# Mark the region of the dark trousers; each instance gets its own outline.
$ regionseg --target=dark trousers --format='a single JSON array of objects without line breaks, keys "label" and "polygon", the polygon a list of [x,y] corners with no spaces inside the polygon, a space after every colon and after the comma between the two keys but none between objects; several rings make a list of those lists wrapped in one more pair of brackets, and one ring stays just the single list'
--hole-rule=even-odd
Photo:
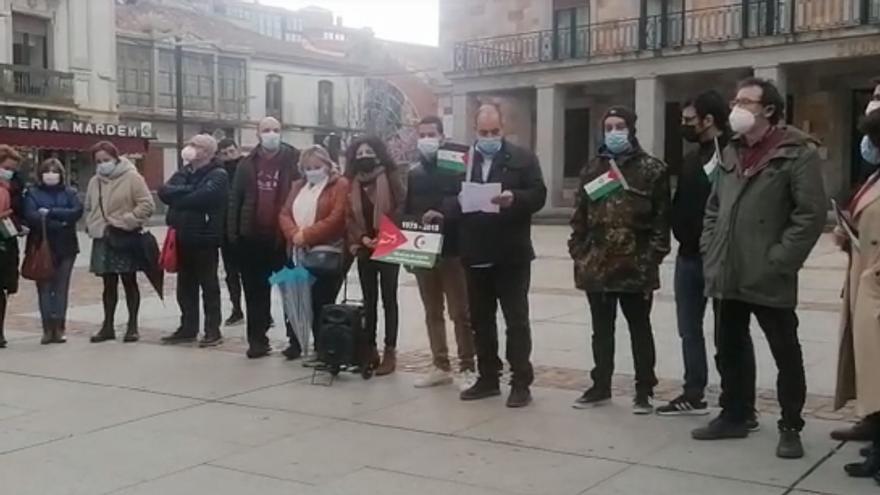
[{"label": "dark trousers", "polygon": [[873,447],[876,449],[880,449],[880,413],[875,413],[870,415],[865,418],[865,421],[869,422],[873,425],[874,429],[873,442]]},{"label": "dark trousers", "polygon": [[51,279],[44,281],[40,281],[36,283],[38,291],[39,307],[44,325],[50,321],[59,321],[63,326],[66,321],[71,276],[76,256],[75,254],[55,261],[55,271]]},{"label": "dark trousers", "polygon": [[286,255],[283,248],[273,239],[243,239],[239,247],[241,255],[239,259],[246,307],[247,329],[248,344],[252,347],[264,347],[269,345],[269,340],[266,334],[269,328],[271,319],[271,287],[268,279],[272,273],[281,269],[285,263]]},{"label": "dark trousers", "polygon": [[480,379],[498,383],[503,366],[498,354],[499,349],[497,320],[497,311],[499,303],[505,320],[507,341],[506,357],[512,372],[512,386],[530,387],[534,379],[534,373],[530,358],[532,347],[529,313],[528,291],[530,287],[531,263],[509,265],[498,265],[482,268],[467,268],[467,281],[470,313],[474,334],[477,357],[477,363]]},{"label": "dark trousers", "polygon": [[361,255],[358,259],[358,273],[364,301],[366,321],[366,328],[371,342],[375,345],[377,337],[378,313],[378,302],[380,290],[383,304],[385,327],[385,334],[384,343],[386,348],[396,348],[398,339],[399,311],[397,294],[400,265],[371,260],[367,255]]},{"label": "dark trousers", "polygon": [[[344,279],[344,275],[342,273],[334,275],[327,275],[316,277],[311,289],[312,312],[313,316],[312,326],[313,348],[317,349],[317,344],[319,335],[321,311],[324,306],[334,304]],[[302,348],[301,344],[298,340],[291,325],[288,322],[287,326],[287,336],[292,346]]]},{"label": "dark trousers", "polygon": [[703,399],[708,380],[708,363],[703,324],[707,302],[704,291],[703,261],[701,256],[687,256],[679,255],[676,262],[674,280],[677,323],[682,345],[683,360],[685,373],[684,378],[684,396],[693,401],[699,401]]},{"label": "dark trousers", "polygon": [[233,247],[225,243],[221,249],[225,275],[225,280],[233,309],[233,313],[239,313],[242,309],[242,283],[241,281],[242,277],[239,265],[238,256]]},{"label": "dark trousers", "polygon": [[755,315],[765,335],[778,370],[777,383],[777,394],[783,417],[779,423],[779,427],[800,431],[805,424],[801,416],[806,396],[806,384],[802,353],[797,331],[799,322],[794,308],[774,308],[747,303],[735,300],[720,300],[716,306],[718,326],[716,330],[719,366],[723,394],[722,415],[730,421],[740,423],[746,421],[753,413],[754,407],[755,369],[753,360],[750,367],[749,360],[754,354],[749,333],[751,314]]},{"label": "dark trousers", "polygon": [[188,248],[182,245],[179,250],[180,268],[177,277],[177,298],[181,313],[181,333],[194,337],[198,334],[200,321],[199,304],[199,295],[201,289],[205,316],[204,332],[206,337],[216,337],[220,335],[221,315],[221,300],[218,274],[218,248]]},{"label": "dark trousers", "polygon": [[587,293],[593,325],[592,350],[595,366],[591,373],[594,387],[610,391],[614,372],[615,338],[615,326],[618,302],[628,324],[631,340],[631,346],[635,370],[636,392],[653,396],[653,389],[658,383],[655,373],[656,352],[650,319],[653,297],[651,293],[591,293]]}]

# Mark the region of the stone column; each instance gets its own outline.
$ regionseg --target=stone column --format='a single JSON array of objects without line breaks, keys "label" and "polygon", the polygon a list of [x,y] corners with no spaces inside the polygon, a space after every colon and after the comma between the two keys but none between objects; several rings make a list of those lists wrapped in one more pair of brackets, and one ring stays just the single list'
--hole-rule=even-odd
[{"label": "stone column", "polygon": [[655,76],[636,78],[635,83],[635,110],[638,117],[637,126],[637,136],[644,150],[650,154],[662,160],[665,155],[665,124],[666,94],[664,81]]},{"label": "stone column", "polygon": [[565,157],[565,90],[559,86],[538,87],[536,100],[537,112],[536,153],[540,161],[542,171],[548,190],[548,198],[545,208],[560,206],[562,201]]},{"label": "stone column", "polygon": [[456,142],[465,144],[470,143],[473,134],[474,120],[473,120],[476,109],[476,101],[472,94],[467,93],[462,94],[456,94],[452,95],[453,121],[452,129],[447,129],[446,134],[451,137]]}]

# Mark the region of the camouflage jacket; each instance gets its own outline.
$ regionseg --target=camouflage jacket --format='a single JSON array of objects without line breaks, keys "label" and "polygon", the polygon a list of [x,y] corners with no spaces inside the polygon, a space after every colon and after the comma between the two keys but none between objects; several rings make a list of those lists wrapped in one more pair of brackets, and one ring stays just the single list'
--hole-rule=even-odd
[{"label": "camouflage jacket", "polygon": [[670,236],[669,215],[671,203],[668,169],[664,163],[640,150],[618,157],[616,163],[625,180],[626,186],[596,201],[590,200],[584,186],[611,169],[611,156],[602,153],[581,171],[576,210],[571,220],[572,233],[569,242],[569,251],[574,263],[574,275],[577,288],[589,292],[616,292],[633,293],[650,292],[659,288],[659,265],[670,250]]}]

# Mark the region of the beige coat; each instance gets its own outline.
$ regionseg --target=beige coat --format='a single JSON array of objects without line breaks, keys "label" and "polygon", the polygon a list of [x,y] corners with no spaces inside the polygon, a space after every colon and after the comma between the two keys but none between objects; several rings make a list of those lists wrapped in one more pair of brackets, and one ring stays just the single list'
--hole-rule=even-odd
[{"label": "beige coat", "polygon": [[[125,158],[121,158],[117,167],[109,177],[95,175],[89,182],[84,204],[87,232],[94,239],[103,238],[108,224],[127,231],[134,231],[144,226],[155,210],[155,203],[144,179],[133,164]],[[103,213],[101,205],[99,198],[103,198]]]},{"label": "beige coat", "polygon": [[856,399],[856,412],[861,418],[880,411],[880,181],[863,195],[855,209],[853,218],[859,232],[860,251],[853,249],[843,300],[837,387],[835,402],[837,408],[843,407],[849,400]]}]

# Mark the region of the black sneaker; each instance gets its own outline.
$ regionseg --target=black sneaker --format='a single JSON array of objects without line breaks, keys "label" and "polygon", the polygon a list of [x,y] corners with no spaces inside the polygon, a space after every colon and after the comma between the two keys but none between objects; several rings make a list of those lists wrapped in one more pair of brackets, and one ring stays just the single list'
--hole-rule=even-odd
[{"label": "black sneaker", "polygon": [[527,406],[532,402],[532,398],[529,387],[519,386],[513,386],[507,400],[506,405],[509,408],[521,408]]},{"label": "black sneaker", "polygon": [[0,349],[6,348],[7,346],[7,341],[5,338],[1,337],[0,338]]},{"label": "black sneaker", "polygon": [[731,422],[721,417],[713,419],[707,426],[692,431],[692,438],[696,440],[709,440],[736,439],[745,438],[749,435],[749,431],[745,423],[741,424]]},{"label": "black sneaker", "polygon": [[268,345],[258,345],[256,346],[252,346],[247,350],[246,355],[249,359],[256,359],[265,357],[269,355],[271,351],[271,347]]},{"label": "black sneaker", "polygon": [[576,409],[588,409],[602,405],[611,400],[612,396],[611,391],[606,389],[601,389],[596,387],[592,387],[585,392],[582,396],[575,400],[575,402],[572,407]]},{"label": "black sneaker", "polygon": [[234,311],[230,316],[225,322],[224,325],[228,327],[229,326],[235,326],[244,323],[244,314],[240,311]]},{"label": "black sneaker", "polygon": [[301,358],[302,353],[301,349],[297,346],[289,345],[286,349],[282,351],[282,355],[284,356],[286,360],[291,361]]},{"label": "black sneaker", "polygon": [[162,337],[160,340],[162,344],[171,345],[190,343],[196,342],[196,335],[183,333],[180,329],[172,334]]},{"label": "black sneaker", "polygon": [[754,412],[750,418],[746,420],[746,426],[750,432],[754,433],[760,431],[761,427],[760,423],[758,419],[758,413]]},{"label": "black sneaker", "polygon": [[648,415],[654,413],[654,409],[651,396],[643,393],[638,393],[634,399],[633,404],[633,414],[638,415]]},{"label": "black sneaker", "polygon": [[208,336],[204,336],[199,342],[199,347],[202,348],[217,347],[223,343],[223,339],[221,335],[217,333],[217,335]]},{"label": "black sneaker", "polygon": [[472,401],[484,399],[501,395],[500,387],[497,381],[490,381],[482,378],[478,378],[475,384],[467,390],[461,392],[460,397],[461,401]]},{"label": "black sneaker", "polygon": [[873,446],[869,445],[870,446],[863,447],[859,452],[862,457],[867,457],[871,455],[874,450]]},{"label": "black sneaker", "polygon": [[869,478],[871,477],[880,470],[880,454],[875,454],[871,451],[863,461],[845,465],[844,470],[850,477],[861,478]]},{"label": "black sneaker", "polygon": [[799,459],[804,457],[804,451],[799,432],[792,429],[781,429],[779,442],[776,453],[777,457],[784,459]]},{"label": "black sneaker", "polygon": [[704,401],[700,400],[691,400],[682,395],[673,400],[666,405],[656,408],[656,414],[662,416],[701,416],[709,414],[708,404]]}]

